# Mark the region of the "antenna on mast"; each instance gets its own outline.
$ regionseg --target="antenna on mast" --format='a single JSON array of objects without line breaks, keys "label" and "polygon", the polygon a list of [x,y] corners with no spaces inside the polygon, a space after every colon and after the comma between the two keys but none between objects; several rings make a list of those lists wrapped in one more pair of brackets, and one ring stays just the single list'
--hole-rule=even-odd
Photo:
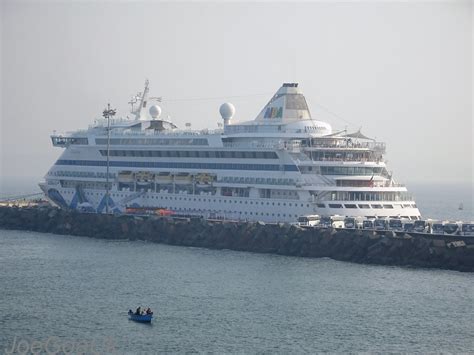
[{"label": "antenna on mast", "polygon": [[128,103],[129,104],[131,105],[131,111],[129,112],[134,113],[134,104],[136,104],[138,100],[138,95],[134,95]]},{"label": "antenna on mast", "polygon": [[140,100],[140,102],[139,106],[135,112],[135,116],[137,120],[143,119],[142,116],[143,109],[146,108],[149,89],[149,81],[147,78],[145,82],[145,87],[142,95],[141,93],[137,95],[137,101]]}]

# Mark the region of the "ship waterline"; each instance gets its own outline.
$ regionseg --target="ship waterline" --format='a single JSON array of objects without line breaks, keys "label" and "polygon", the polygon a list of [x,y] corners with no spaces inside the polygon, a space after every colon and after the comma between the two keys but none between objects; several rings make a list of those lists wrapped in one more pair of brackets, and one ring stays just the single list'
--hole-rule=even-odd
[{"label": "ship waterline", "polygon": [[405,186],[396,183],[384,160],[385,144],[374,140],[361,133],[334,132],[329,124],[312,118],[304,96],[296,83],[285,83],[277,92],[254,120],[243,122],[233,122],[234,108],[229,102],[222,105],[220,111],[223,121],[223,129],[195,131],[178,129],[171,121],[160,118],[161,108],[157,105],[151,105],[147,115],[148,81],[144,90],[137,98],[133,119],[98,120],[86,130],[52,136],[52,144],[65,150],[46,175],[40,186],[50,200],[60,207],[100,213],[108,212],[123,213],[129,209],[140,208],[165,210],[173,214],[239,220],[295,223],[300,216],[314,215],[327,216],[335,215],[372,218],[383,217],[420,219],[420,212]]}]

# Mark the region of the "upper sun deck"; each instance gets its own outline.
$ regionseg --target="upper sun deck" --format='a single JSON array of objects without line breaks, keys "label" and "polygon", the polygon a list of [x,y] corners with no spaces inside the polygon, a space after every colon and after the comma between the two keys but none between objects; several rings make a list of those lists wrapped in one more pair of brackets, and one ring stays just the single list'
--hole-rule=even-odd
[{"label": "upper sun deck", "polygon": [[[269,133],[265,135],[257,134],[225,134],[222,129],[210,130],[206,129],[200,130],[181,130],[177,129],[169,130],[142,129],[136,126],[136,122],[131,122],[127,124],[119,119],[118,124],[111,124],[110,135],[110,144],[115,146],[119,145],[150,146],[211,146],[229,148],[251,148],[255,149],[264,148],[271,148],[279,150],[302,151],[374,151],[381,154],[385,154],[385,143],[367,139],[355,138],[345,134],[331,135],[318,137],[298,131]],[[94,125],[85,130],[79,130],[64,134],[55,134],[51,136],[53,145],[59,147],[67,147],[71,145],[107,145],[107,127],[103,125]]]},{"label": "upper sun deck", "polygon": [[257,148],[263,145],[277,149],[314,152],[319,151],[374,151],[384,154],[385,144],[366,137],[360,131],[350,134],[344,131],[334,133],[328,123],[312,119],[306,100],[296,83],[287,83],[282,86],[264,107],[254,120],[239,122],[230,122],[236,109],[229,103],[222,105],[220,110],[224,123],[222,129],[182,130],[168,119],[160,119],[161,109],[158,105],[151,105],[145,110],[148,101],[159,98],[148,98],[148,82],[146,82],[144,93],[140,93],[131,101],[133,117],[114,118],[115,110],[108,109],[104,110],[104,118],[97,119],[86,129],[63,134],[54,133],[51,137],[54,146],[65,147],[72,145],[131,145],[140,146],[161,145],[205,146],[251,148]]}]

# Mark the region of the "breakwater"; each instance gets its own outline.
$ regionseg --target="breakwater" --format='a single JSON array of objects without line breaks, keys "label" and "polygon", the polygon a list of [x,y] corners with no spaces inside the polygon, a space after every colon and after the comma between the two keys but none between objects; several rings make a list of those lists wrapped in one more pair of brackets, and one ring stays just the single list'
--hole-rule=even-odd
[{"label": "breakwater", "polygon": [[234,223],[212,222],[198,219],[180,220],[163,217],[141,217],[126,215],[82,214],[77,212],[48,207],[36,208],[22,208],[0,207],[0,228],[5,229],[26,230],[67,235],[84,236],[103,239],[117,239],[140,240],[173,245],[244,251],[306,257],[328,257],[336,260],[360,263],[437,268],[474,272],[474,237],[444,236],[397,232],[378,232],[363,230],[348,230],[305,228],[287,224],[275,225],[255,223]]}]

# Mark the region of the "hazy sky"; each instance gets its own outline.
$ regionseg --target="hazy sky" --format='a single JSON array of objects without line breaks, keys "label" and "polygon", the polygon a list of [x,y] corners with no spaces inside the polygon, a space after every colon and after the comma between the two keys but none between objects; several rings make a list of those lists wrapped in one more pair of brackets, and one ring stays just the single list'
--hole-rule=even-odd
[{"label": "hazy sky", "polygon": [[[252,120],[284,81],[299,82],[315,119],[327,120],[335,128],[361,129],[364,133],[387,143],[389,166],[398,181],[407,182],[419,180],[463,182],[473,181],[473,119],[472,112],[473,10],[471,1],[422,2],[274,3],[148,2],[54,1],[2,1],[1,6],[1,177],[27,175],[40,180],[61,153],[61,149],[52,147],[49,136],[54,131],[68,131],[89,126],[109,101],[125,115],[130,95],[142,90],[144,79],[149,77],[152,95],[164,97],[163,108],[180,127],[191,121],[194,128],[215,127],[220,118],[218,108],[224,100],[235,103],[237,120]],[[181,99],[212,98],[204,100]],[[327,113],[328,109],[339,117]]]}]

